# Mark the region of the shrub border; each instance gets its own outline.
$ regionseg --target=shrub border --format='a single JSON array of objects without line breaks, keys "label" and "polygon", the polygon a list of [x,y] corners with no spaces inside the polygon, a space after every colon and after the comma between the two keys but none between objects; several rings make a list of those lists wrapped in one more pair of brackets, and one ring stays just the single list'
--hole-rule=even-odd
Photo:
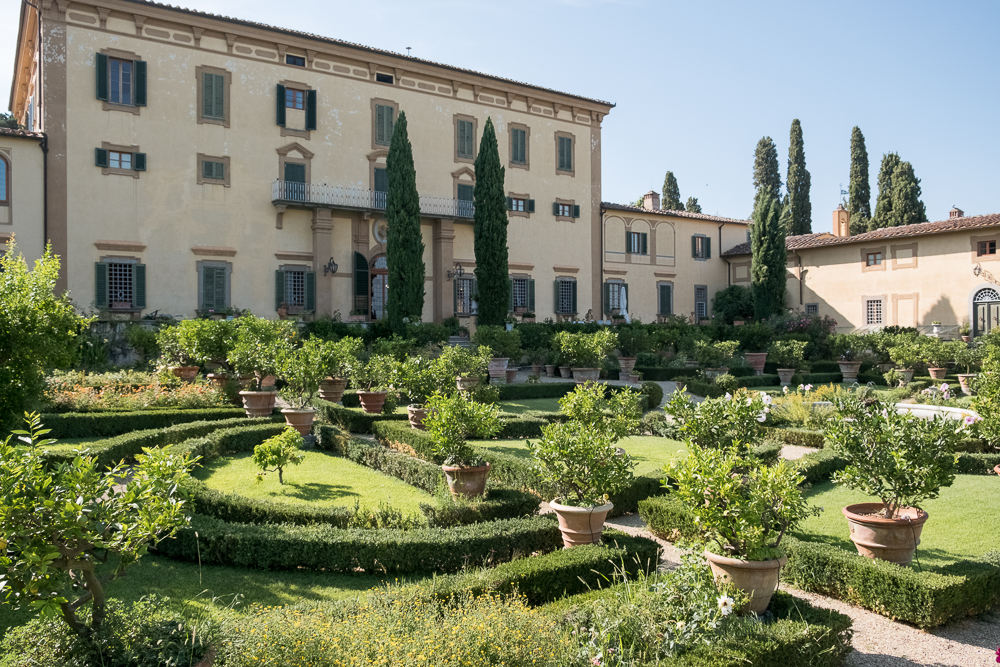
[{"label": "shrub border", "polygon": [[189,422],[232,419],[245,415],[243,408],[225,407],[220,408],[186,409],[161,409],[142,411],[118,412],[91,412],[47,413],[41,415],[42,422],[50,431],[47,437],[59,439],[65,438],[110,437],[139,430],[160,429]]}]

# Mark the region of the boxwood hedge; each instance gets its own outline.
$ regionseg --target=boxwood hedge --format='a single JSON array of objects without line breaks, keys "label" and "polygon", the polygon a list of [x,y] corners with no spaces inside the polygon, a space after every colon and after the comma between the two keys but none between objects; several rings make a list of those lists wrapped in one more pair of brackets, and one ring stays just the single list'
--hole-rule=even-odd
[{"label": "boxwood hedge", "polygon": [[47,437],[59,439],[64,438],[82,438],[109,437],[140,430],[161,429],[178,424],[200,421],[232,419],[246,415],[242,408],[224,407],[220,408],[190,409],[165,409],[124,412],[52,413],[42,414],[42,423],[51,431]]}]

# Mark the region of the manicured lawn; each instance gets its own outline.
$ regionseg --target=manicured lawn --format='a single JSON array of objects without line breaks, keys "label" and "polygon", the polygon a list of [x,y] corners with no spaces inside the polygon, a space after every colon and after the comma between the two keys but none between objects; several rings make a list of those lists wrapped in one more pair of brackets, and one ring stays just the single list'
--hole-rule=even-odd
[{"label": "manicured lawn", "polygon": [[[942,566],[955,561],[982,555],[988,551],[1000,549],[1000,485],[995,476],[975,475],[959,475],[952,486],[941,490],[939,498],[926,501],[922,507],[930,516],[923,529],[917,556],[925,566]],[[821,515],[806,520],[793,535],[799,539],[825,542],[855,552],[856,548],[850,540],[847,522],[841,511],[847,505],[862,502],[878,502],[878,500],[828,481],[813,486],[806,494],[811,504],[825,508]]]},{"label": "manicured lawn", "polygon": [[[618,445],[627,451],[632,457],[636,464],[634,471],[635,475],[640,475],[653,473],[658,474],[662,469],[663,465],[672,459],[681,457],[685,455],[684,443],[666,438],[651,436],[631,436],[620,441]],[[522,458],[531,458],[527,444],[528,440],[522,439],[504,440],[475,441],[476,445]]]},{"label": "manicured lawn", "polygon": [[395,478],[382,474],[338,456],[318,451],[306,451],[304,463],[284,469],[284,485],[279,485],[277,473],[269,473],[260,484],[255,481],[256,470],[250,453],[217,458],[195,471],[192,476],[204,481],[211,488],[248,497],[295,503],[306,503],[329,506],[352,506],[357,502],[364,508],[377,509],[382,502],[406,513],[419,513],[419,504],[432,502],[432,496]]},{"label": "manicured lawn", "polygon": [[89,438],[62,438],[58,440],[56,444],[45,448],[45,451],[62,452],[68,453],[78,449],[86,449],[87,445],[108,439],[104,437],[91,437]]},{"label": "manicured lawn", "polygon": [[519,414],[531,411],[550,412],[560,412],[559,399],[555,398],[541,398],[539,399],[529,399],[513,401],[501,401],[499,404],[502,411],[510,413]]}]

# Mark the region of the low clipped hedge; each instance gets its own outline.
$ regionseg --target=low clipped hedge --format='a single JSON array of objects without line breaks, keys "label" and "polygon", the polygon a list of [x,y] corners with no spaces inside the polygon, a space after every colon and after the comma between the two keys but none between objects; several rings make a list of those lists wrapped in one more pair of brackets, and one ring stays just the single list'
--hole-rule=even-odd
[{"label": "low clipped hedge", "polygon": [[832,449],[823,449],[808,454],[798,459],[791,461],[792,466],[796,468],[799,474],[804,476],[807,483],[816,483],[829,479],[834,472],[842,470],[847,466],[847,460]]},{"label": "low clipped hedge", "polygon": [[823,448],[824,444],[824,433],[820,431],[790,427],[765,427],[764,431],[766,435],[774,438],[788,445],[809,447],[819,449]]},{"label": "low clipped hedge", "polygon": [[633,372],[640,373],[644,381],[672,381],[679,377],[693,374],[697,372],[696,368],[643,367],[640,367],[636,366]]},{"label": "low clipped hedge", "polygon": [[166,428],[174,425],[193,422],[225,420],[245,416],[243,408],[227,407],[219,408],[189,409],[164,409],[122,412],[50,413],[41,414],[42,423],[51,431],[47,437],[59,439],[66,438],[81,438],[110,437],[141,430]]},{"label": "low clipped hedge", "polygon": [[[377,414],[369,414],[358,409],[354,409],[319,399],[315,399],[313,403],[319,409],[319,415],[323,420],[340,426],[350,433],[372,434],[375,423],[384,422],[405,422],[409,419],[405,413]],[[347,393],[344,398],[347,400]]]},{"label": "low clipped hedge", "polygon": [[1000,464],[1000,452],[995,452],[991,453],[960,453],[957,464],[957,473],[962,474],[992,475],[994,472],[993,468]]},{"label": "low clipped hedge", "polygon": [[190,525],[156,546],[158,552],[178,560],[261,569],[302,569],[341,572],[395,573],[400,574],[460,571],[464,568],[509,561],[519,555],[552,551],[561,546],[562,540],[555,517],[550,515],[511,519],[447,528],[426,528],[410,530],[375,529],[342,529],[324,525],[305,526],[233,523],[195,514]]},{"label": "low clipped hedge", "polygon": [[576,386],[575,382],[569,381],[564,383],[560,382],[529,384],[525,383],[517,384],[504,384],[498,385],[499,393],[499,400],[503,401],[518,400],[525,400],[545,398],[560,398],[571,392]]},{"label": "low clipped hedge", "polygon": [[686,389],[689,393],[707,398],[718,398],[724,396],[726,392],[723,388],[715,384],[699,379],[694,379],[686,381]]},{"label": "low clipped hedge", "polygon": [[696,540],[700,538],[701,534],[690,513],[682,502],[670,495],[661,495],[642,500],[638,505],[638,511],[651,533],[660,538],[672,542],[683,540]]},{"label": "low clipped hedge", "polygon": [[967,616],[981,613],[1000,603],[1000,552],[992,552],[980,559],[961,561],[935,571],[918,571],[882,561],[870,559],[831,545],[787,538],[783,544],[790,558],[782,573],[784,579],[798,588],[834,597],[871,610],[893,619],[905,621],[927,629]]}]

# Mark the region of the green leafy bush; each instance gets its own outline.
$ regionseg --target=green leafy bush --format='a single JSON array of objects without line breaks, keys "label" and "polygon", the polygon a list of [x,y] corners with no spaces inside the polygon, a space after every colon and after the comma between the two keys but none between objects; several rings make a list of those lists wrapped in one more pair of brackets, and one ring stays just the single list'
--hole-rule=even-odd
[{"label": "green leafy bush", "polygon": [[494,358],[508,358],[512,367],[519,362],[522,349],[521,337],[517,330],[507,331],[504,326],[492,325],[482,325],[477,328],[472,340],[477,346],[489,347]]},{"label": "green leafy bush", "polygon": [[288,427],[280,434],[269,438],[254,448],[253,462],[259,471],[256,476],[256,481],[261,482],[266,474],[273,472],[278,472],[279,484],[283,484],[283,469],[293,465],[299,465],[304,459],[304,454],[301,450],[303,439],[296,429]]},{"label": "green leafy bush", "polygon": [[656,410],[662,402],[664,393],[662,387],[656,382],[647,381],[642,383],[639,392],[644,397],[644,410]]},{"label": "green leafy bush", "polygon": [[741,285],[732,285],[715,293],[713,300],[712,312],[716,320],[725,324],[731,324],[736,320],[748,321],[753,319],[753,297],[750,289]]},{"label": "green leafy bush", "polygon": [[714,368],[723,367],[730,362],[739,346],[739,341],[721,341],[713,343],[702,340],[697,340],[694,344],[694,353],[699,362],[706,367]]},{"label": "green leafy bush", "polygon": [[191,319],[182,321],[171,331],[160,330],[167,337],[176,336],[176,344],[183,356],[195,365],[217,364],[229,372],[233,370],[228,358],[237,341],[238,320]]},{"label": "green leafy bush", "polygon": [[714,380],[716,385],[727,392],[727,393],[734,392],[739,388],[739,383],[736,377],[726,373],[716,376]]},{"label": "green leafy bush", "polygon": [[779,368],[788,369],[798,369],[801,365],[806,347],[808,343],[804,341],[786,339],[773,341],[768,349],[768,360],[776,364]]},{"label": "green leafy bush", "polygon": [[430,398],[427,404],[428,413],[424,420],[424,426],[434,445],[434,454],[446,465],[463,467],[483,465],[481,461],[465,440],[472,435],[479,439],[492,437],[501,429],[502,425],[498,408],[478,403],[460,393],[450,396],[434,393]]},{"label": "green leafy bush", "polygon": [[238,323],[235,343],[229,353],[227,359],[234,371],[244,378],[250,377],[254,378],[253,389],[259,391],[263,389],[262,381],[269,376],[275,376],[278,371],[277,361],[282,352],[292,349],[296,336],[295,324],[288,320],[269,320],[249,315],[238,318]]},{"label": "green leafy bush", "polygon": [[568,331],[561,331],[554,337],[554,342],[563,356],[563,363],[568,363],[577,368],[590,368],[599,367],[601,362],[618,344],[617,335],[605,327],[594,333],[572,333]]},{"label": "green leafy bush", "polygon": [[408,418],[405,413],[401,414],[390,413],[372,414],[366,413],[359,409],[346,407],[318,399],[314,399],[313,404],[317,406],[324,420],[340,426],[350,433],[368,434],[373,433],[374,424],[383,421],[401,421],[405,422]]},{"label": "green leafy bush", "polygon": [[682,437],[701,447],[721,448],[738,447],[744,454],[750,445],[760,440],[762,425],[768,417],[772,400],[768,395],[739,388],[734,394],[718,398],[708,398],[700,403],[693,402],[682,392],[676,391],[670,397],[664,409],[674,420]]}]

